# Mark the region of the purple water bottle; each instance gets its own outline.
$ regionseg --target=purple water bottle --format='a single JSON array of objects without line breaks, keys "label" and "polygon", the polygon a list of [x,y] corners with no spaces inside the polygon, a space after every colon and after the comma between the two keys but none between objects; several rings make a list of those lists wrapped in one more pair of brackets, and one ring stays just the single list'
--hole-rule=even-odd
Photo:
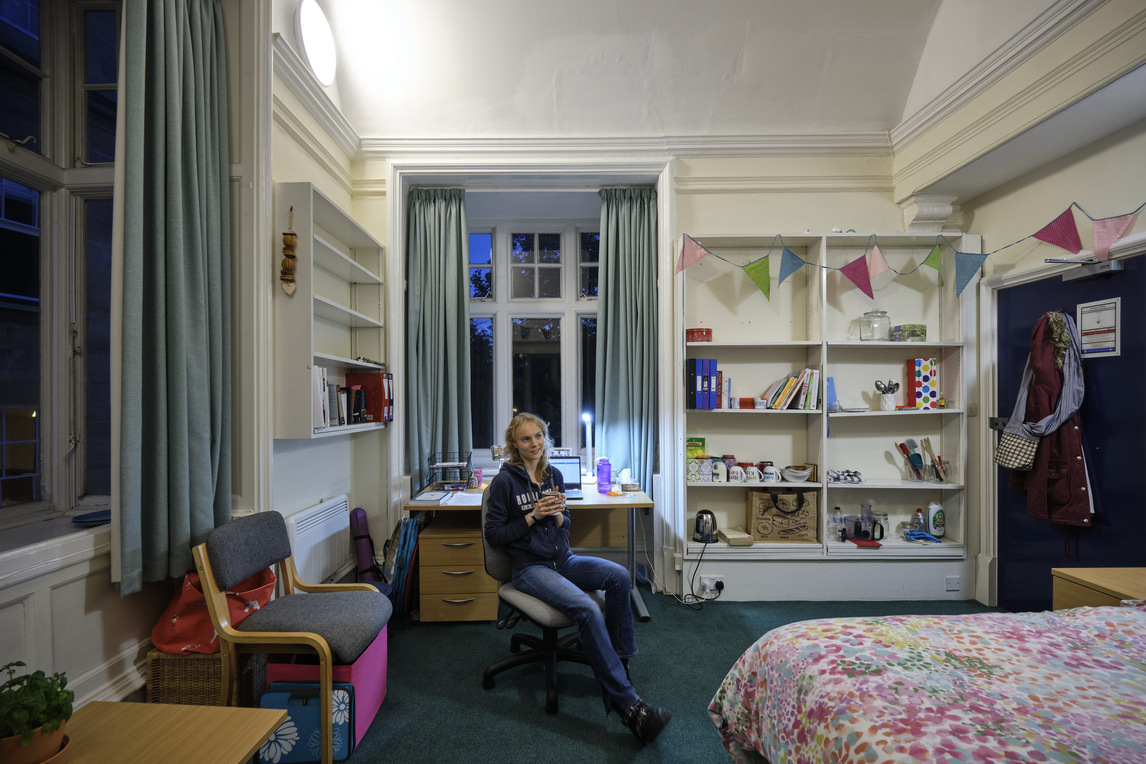
[{"label": "purple water bottle", "polygon": [[608,493],[611,489],[612,482],[611,467],[610,463],[607,457],[602,457],[597,460],[596,470],[597,482],[597,489],[599,493],[604,494]]}]

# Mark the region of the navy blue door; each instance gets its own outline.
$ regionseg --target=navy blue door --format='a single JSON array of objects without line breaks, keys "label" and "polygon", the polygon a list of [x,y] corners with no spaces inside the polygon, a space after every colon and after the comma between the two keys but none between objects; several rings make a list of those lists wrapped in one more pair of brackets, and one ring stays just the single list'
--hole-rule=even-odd
[{"label": "navy blue door", "polygon": [[1076,318],[1077,304],[1121,296],[1121,356],[1084,359],[1085,398],[1081,411],[1084,443],[1096,512],[1091,527],[1064,526],[1027,517],[1025,498],[1007,488],[1010,470],[998,468],[998,604],[1009,611],[1049,610],[1052,602],[1052,567],[1117,567],[1146,565],[1146,429],[1146,267],[1143,256],[1124,261],[1126,270],[1091,279],[1063,282],[1059,276],[1001,290],[998,295],[999,366],[999,417],[1010,417],[1029,350],[1031,329],[1044,313],[1059,310]]}]

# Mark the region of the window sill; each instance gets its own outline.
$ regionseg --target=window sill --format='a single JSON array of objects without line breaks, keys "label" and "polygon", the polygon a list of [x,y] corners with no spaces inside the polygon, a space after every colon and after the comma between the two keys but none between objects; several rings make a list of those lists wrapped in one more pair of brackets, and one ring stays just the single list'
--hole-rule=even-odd
[{"label": "window sill", "polygon": [[4,588],[111,552],[111,527],[107,525],[91,528],[77,528],[69,518],[56,518],[7,529],[3,532],[0,544],[0,588]]}]

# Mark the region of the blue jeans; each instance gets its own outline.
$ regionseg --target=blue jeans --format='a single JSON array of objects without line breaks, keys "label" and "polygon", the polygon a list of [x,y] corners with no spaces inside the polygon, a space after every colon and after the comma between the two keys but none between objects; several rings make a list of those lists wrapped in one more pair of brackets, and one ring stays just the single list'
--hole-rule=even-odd
[{"label": "blue jeans", "polygon": [[[516,589],[546,602],[573,620],[578,627],[581,646],[592,669],[605,694],[622,710],[628,709],[639,697],[628,679],[621,659],[628,659],[637,654],[630,600],[631,583],[627,568],[603,558],[572,555],[555,570],[543,565],[535,565],[513,572],[512,580]],[[604,590],[605,604],[603,611],[587,591]]]}]

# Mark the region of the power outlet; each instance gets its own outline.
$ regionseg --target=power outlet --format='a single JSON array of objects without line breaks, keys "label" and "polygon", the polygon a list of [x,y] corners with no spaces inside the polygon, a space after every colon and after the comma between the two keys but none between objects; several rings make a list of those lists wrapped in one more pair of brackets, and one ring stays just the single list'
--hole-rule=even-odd
[{"label": "power outlet", "polygon": [[946,576],[945,583],[946,591],[960,591],[962,583],[960,576],[954,575]]},{"label": "power outlet", "polygon": [[700,580],[701,590],[703,594],[707,595],[723,589],[723,577],[719,575],[701,575]]}]

